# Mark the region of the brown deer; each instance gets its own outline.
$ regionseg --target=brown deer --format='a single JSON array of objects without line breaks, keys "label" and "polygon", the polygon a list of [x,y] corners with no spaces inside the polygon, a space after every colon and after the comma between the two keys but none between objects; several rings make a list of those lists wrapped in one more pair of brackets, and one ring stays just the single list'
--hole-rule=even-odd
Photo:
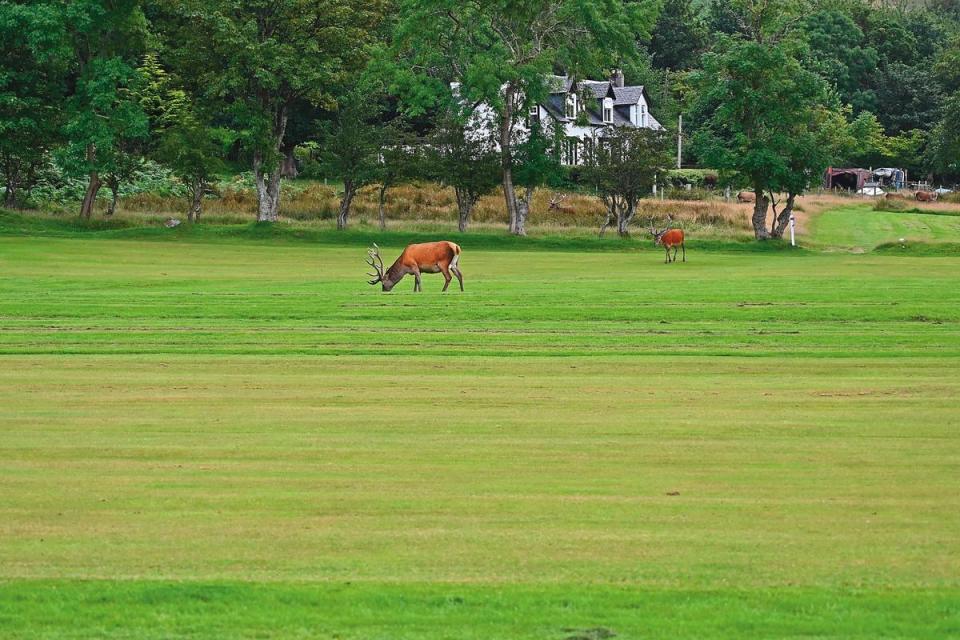
[{"label": "brown deer", "polygon": [[924,191],[920,190],[915,193],[915,199],[920,202],[936,202],[938,194],[934,191]]},{"label": "brown deer", "polygon": [[[673,228],[669,226],[658,232],[654,227],[650,227],[650,233],[654,236],[655,244],[661,245],[665,248],[666,256],[665,263],[675,262],[678,247],[682,249],[682,261],[685,262],[685,239],[683,229]],[[671,260],[670,251],[673,247],[673,256]]]},{"label": "brown deer", "polygon": [[368,281],[371,286],[381,282],[383,291],[388,292],[406,275],[411,274],[415,277],[414,291],[422,291],[421,280],[421,273],[442,273],[446,281],[442,291],[446,291],[451,281],[451,273],[457,277],[462,292],[464,290],[462,274],[458,265],[461,252],[459,245],[448,241],[408,245],[389,269],[384,270],[384,264],[379,253],[379,248],[375,243],[368,251],[367,263],[377,272],[369,275],[375,279]]},{"label": "brown deer", "polygon": [[737,193],[737,199],[739,203],[751,203],[755,202],[756,198],[755,193],[748,191],[742,191]]}]

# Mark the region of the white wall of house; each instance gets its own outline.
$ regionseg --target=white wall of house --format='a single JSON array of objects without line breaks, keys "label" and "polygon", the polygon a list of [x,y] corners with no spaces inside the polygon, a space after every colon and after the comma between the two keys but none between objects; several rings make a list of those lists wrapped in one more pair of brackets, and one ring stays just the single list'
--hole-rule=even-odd
[{"label": "white wall of house", "polygon": [[[517,114],[514,125],[515,136],[521,140],[529,133],[528,120],[531,116],[552,124],[562,126],[564,135],[570,142],[564,145],[562,158],[565,165],[582,164],[583,160],[582,150],[584,142],[589,140],[589,145],[605,135],[604,130],[608,124],[577,124],[574,119],[563,118],[559,122],[552,112],[542,105],[538,105],[528,112]],[[498,131],[496,113],[488,104],[481,103],[474,111],[468,123],[468,136],[477,139],[488,137],[493,140],[494,147],[499,150]],[[641,91],[638,102],[629,106],[629,120],[635,127],[652,128],[659,128],[659,124],[650,116],[646,99]],[[616,108],[607,98],[599,101],[601,119],[608,118]],[[576,104],[578,114],[584,108],[578,96],[571,91],[567,100]],[[577,147],[571,145],[575,140]],[[456,92],[456,85],[451,86]]]}]

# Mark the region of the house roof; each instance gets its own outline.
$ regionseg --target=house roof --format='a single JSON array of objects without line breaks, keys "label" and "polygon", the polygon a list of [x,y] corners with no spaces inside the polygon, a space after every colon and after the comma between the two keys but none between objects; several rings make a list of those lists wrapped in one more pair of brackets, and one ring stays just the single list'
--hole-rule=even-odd
[{"label": "house roof", "polygon": [[[588,125],[595,126],[615,125],[634,126],[630,119],[629,106],[638,103],[642,97],[649,102],[643,85],[616,87],[609,81],[585,80],[577,82],[577,87],[584,93],[588,93],[598,102],[596,110],[586,107],[585,113]],[[555,120],[567,122],[574,120],[566,117],[566,96],[573,88],[573,80],[568,76],[548,76],[547,82],[550,93],[543,106]],[[609,96],[614,99],[613,123],[605,123],[602,118],[602,99]],[[647,110],[647,117],[651,128],[663,128]]]},{"label": "house roof", "polygon": [[624,105],[637,104],[642,96],[645,96],[645,90],[643,85],[634,85],[636,86],[613,87],[614,95],[614,102],[615,106]]},{"label": "house roof", "polygon": [[611,86],[609,81],[599,81],[585,80],[580,83],[581,89],[591,92],[594,98],[601,100],[609,95]]}]

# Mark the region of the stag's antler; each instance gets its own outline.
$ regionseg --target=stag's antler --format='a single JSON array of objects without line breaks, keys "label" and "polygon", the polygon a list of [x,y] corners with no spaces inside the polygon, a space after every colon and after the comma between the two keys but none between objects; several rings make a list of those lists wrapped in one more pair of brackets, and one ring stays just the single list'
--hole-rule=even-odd
[{"label": "stag's antler", "polygon": [[379,247],[374,243],[372,248],[368,249],[368,257],[366,261],[368,265],[375,269],[376,273],[374,274],[366,274],[376,279],[367,282],[372,285],[373,285],[383,280],[384,276],[384,265],[379,253]]}]

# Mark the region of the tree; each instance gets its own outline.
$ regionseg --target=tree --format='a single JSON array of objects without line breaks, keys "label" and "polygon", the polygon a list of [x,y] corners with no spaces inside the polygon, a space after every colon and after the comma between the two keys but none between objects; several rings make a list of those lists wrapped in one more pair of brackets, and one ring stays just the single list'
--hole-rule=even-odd
[{"label": "tree", "polygon": [[378,100],[372,99],[368,92],[362,89],[357,89],[342,98],[332,120],[326,123],[321,142],[320,161],[324,175],[341,180],[343,188],[337,219],[337,228],[341,230],[346,228],[353,199],[360,188],[377,182],[380,175],[379,155],[383,139],[378,119],[382,111]]},{"label": "tree", "polygon": [[[65,102],[66,120],[63,130],[67,143],[59,152],[59,157],[67,173],[88,176],[88,185],[79,214],[88,219],[105,177],[113,190],[136,161],[137,146],[148,134],[148,121],[136,97],[136,90],[141,77],[134,66],[144,47],[147,25],[138,0],[116,0],[109,2],[94,0],[80,0],[62,3],[52,0],[46,4],[51,24],[62,30],[62,38],[72,52],[68,80],[74,89]],[[111,206],[115,208],[116,190]]]},{"label": "tree", "polygon": [[950,96],[945,102],[942,116],[939,122],[931,132],[929,145],[926,158],[930,167],[939,174],[954,177],[960,176],[960,90]]},{"label": "tree", "polygon": [[167,165],[187,189],[188,203],[188,222],[193,223],[199,221],[202,210],[203,199],[216,179],[217,173],[223,169],[222,152],[222,139],[218,135],[218,131],[206,124],[202,118],[191,112],[181,114],[181,120],[168,128],[160,135],[157,157]]},{"label": "tree", "polygon": [[[556,66],[572,73],[587,69],[609,68],[635,55],[637,34],[647,35],[655,17],[658,3],[649,0],[627,3],[617,0],[482,0],[474,3],[455,0],[401,0],[395,47],[401,60],[395,66],[394,86],[403,93],[407,110],[414,113],[460,101],[470,105],[487,104],[493,111],[500,157],[503,190],[512,233],[524,234],[523,226],[518,224],[520,200],[514,189],[516,127],[528,106],[545,97],[547,76]],[[449,82],[458,82],[458,96],[450,95]]]},{"label": "tree", "polygon": [[706,47],[707,36],[705,28],[698,11],[694,6],[692,0],[666,0],[653,29],[649,48],[655,66],[662,69],[684,70],[696,67],[699,62],[699,56]]},{"label": "tree", "polygon": [[378,222],[381,230],[386,229],[386,220],[385,207],[387,191],[392,187],[406,180],[417,177],[420,173],[421,151],[419,142],[414,135],[405,130],[404,124],[397,119],[382,125],[379,134],[379,158],[374,170],[374,180],[379,183],[378,198]]},{"label": "tree", "polygon": [[[700,95],[695,110],[701,125],[693,141],[705,165],[720,169],[727,180],[744,179],[751,185],[756,197],[752,221],[757,239],[780,236],[788,223],[796,196],[818,178],[836,155],[840,136],[845,131],[846,122],[821,78],[806,69],[780,44],[765,45],[754,41],[730,41],[722,52],[705,57],[705,67],[699,78]],[[786,206],[779,214],[776,210],[776,194],[784,191],[788,194]],[[769,231],[766,225],[767,214],[771,201],[774,205],[774,220]]]},{"label": "tree", "polygon": [[876,95],[872,81],[879,63],[879,53],[872,47],[866,45],[863,32],[848,14],[834,8],[829,8],[812,13],[805,19],[803,31],[807,40],[808,50],[804,57],[805,66],[818,74],[835,87],[842,102],[851,105],[855,113],[876,110]]},{"label": "tree", "polygon": [[887,64],[880,76],[877,85],[877,114],[889,134],[897,134],[917,129],[929,129],[936,122],[942,97],[940,87],[933,74],[924,66],[912,67],[899,62]]},{"label": "tree", "polygon": [[171,169],[174,174],[186,187],[188,199],[187,219],[191,224],[198,221],[202,211],[203,198],[216,178],[216,174],[223,169],[222,155],[225,140],[233,140],[231,132],[213,126],[209,114],[203,113],[192,98],[163,67],[156,53],[152,52],[146,55],[139,71],[143,79],[138,95],[140,105],[149,118],[151,129],[151,139],[147,149],[149,154]]},{"label": "tree", "polygon": [[640,199],[651,192],[656,175],[664,172],[671,162],[667,139],[664,132],[647,129],[630,129],[623,127],[611,127],[592,145],[588,145],[585,153],[584,164],[581,170],[581,181],[595,190],[609,212],[598,234],[602,237],[607,228],[615,224],[619,235],[625,237],[629,235],[629,226],[635,217],[637,205]]},{"label": "tree", "polygon": [[458,227],[461,232],[467,232],[473,209],[481,197],[493,191],[500,181],[499,158],[492,139],[481,135],[469,135],[463,120],[452,110],[441,115],[434,130],[427,141],[424,176],[454,188],[458,209]]},{"label": "tree", "polygon": [[373,38],[384,11],[384,0],[193,0],[179,4],[167,37],[177,72],[192,83],[191,93],[203,97],[204,109],[219,114],[237,134],[239,144],[251,159],[258,202],[257,221],[276,221],[279,214],[284,150],[299,142],[288,137],[288,120],[306,112],[297,106],[303,104],[335,108],[340,88],[350,83],[351,75],[361,69],[366,58],[365,47]]},{"label": "tree", "polygon": [[59,140],[61,110],[56,106],[63,101],[65,61],[70,55],[56,34],[49,40],[47,18],[55,6],[16,2],[0,3],[0,169],[4,190],[3,205],[10,207],[23,206],[23,193],[28,193],[38,179],[41,170],[48,161],[49,151]]},{"label": "tree", "polygon": [[558,124],[551,126],[540,121],[531,121],[530,129],[514,142],[515,154],[514,160],[516,184],[524,189],[523,195],[517,198],[517,207],[515,225],[515,234],[525,235],[525,224],[531,209],[535,188],[544,185],[556,187],[561,185],[565,176],[561,161],[562,145],[564,141],[563,130]]}]

